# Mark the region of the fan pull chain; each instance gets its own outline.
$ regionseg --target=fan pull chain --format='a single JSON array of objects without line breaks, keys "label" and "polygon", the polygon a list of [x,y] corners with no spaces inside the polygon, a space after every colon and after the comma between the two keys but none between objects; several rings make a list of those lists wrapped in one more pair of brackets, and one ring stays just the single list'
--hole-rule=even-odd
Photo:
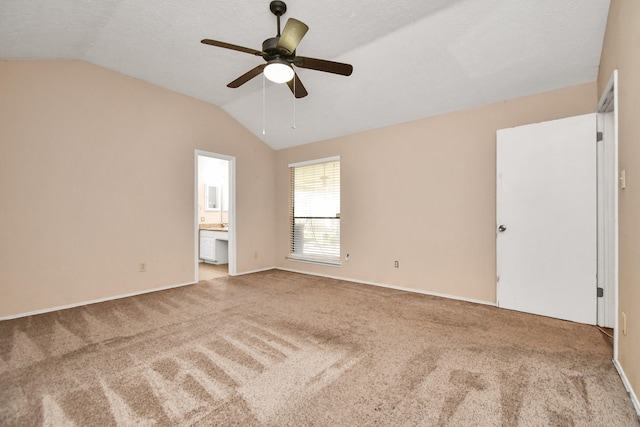
[{"label": "fan pull chain", "polygon": [[262,134],[265,135],[266,133],[266,79],[264,75],[264,73],[262,73],[263,77],[263,91],[262,96],[263,94],[262,111],[263,120],[262,127]]},{"label": "fan pull chain", "polygon": [[293,95],[294,93],[293,102],[293,124],[292,129],[296,129],[296,77],[294,73],[293,84]]}]

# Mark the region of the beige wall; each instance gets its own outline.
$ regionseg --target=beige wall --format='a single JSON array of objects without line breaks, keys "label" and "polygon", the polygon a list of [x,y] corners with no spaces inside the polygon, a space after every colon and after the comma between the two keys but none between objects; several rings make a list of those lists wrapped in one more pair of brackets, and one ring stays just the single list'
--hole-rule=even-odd
[{"label": "beige wall", "polygon": [[619,117],[619,170],[626,170],[627,184],[625,189],[619,191],[619,317],[623,311],[627,316],[628,335],[619,334],[619,360],[636,394],[640,393],[640,119],[640,3],[636,0],[612,0],[607,25],[598,78],[598,90],[600,94],[604,90],[614,69],[618,69],[619,85],[618,109]]},{"label": "beige wall", "polygon": [[[496,294],[495,273],[495,135],[497,129],[593,112],[596,106],[596,84],[592,83],[543,94],[527,97],[302,146],[276,152],[277,212],[277,265],[284,268],[450,295],[494,303]],[[288,250],[288,163],[339,155],[342,163],[341,235],[342,268],[326,267],[284,260]],[[399,260],[399,269],[394,268],[394,260]],[[350,261],[343,260],[348,252]]]},{"label": "beige wall", "polygon": [[[221,110],[213,106],[80,61],[0,61],[0,317],[194,281],[194,150],[199,149],[234,156],[237,160],[237,219],[238,273],[273,266],[272,243],[274,239],[274,152]],[[147,273],[138,272],[138,262],[147,262]]]}]

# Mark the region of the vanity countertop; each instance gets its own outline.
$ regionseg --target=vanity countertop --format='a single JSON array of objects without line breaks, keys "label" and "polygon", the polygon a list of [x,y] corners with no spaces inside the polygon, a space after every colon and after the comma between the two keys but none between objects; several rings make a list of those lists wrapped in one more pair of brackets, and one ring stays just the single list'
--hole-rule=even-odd
[{"label": "vanity countertop", "polygon": [[219,231],[228,232],[228,227],[223,227],[222,224],[214,224],[202,223],[204,224],[199,224],[199,229],[202,230],[206,230]]}]

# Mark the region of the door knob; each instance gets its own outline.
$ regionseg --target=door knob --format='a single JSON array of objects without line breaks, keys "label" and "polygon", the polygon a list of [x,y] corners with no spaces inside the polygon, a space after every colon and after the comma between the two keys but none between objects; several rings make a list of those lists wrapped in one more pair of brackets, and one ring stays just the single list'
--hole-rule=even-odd
[{"label": "door knob", "polygon": [[499,233],[500,232],[502,232],[506,231],[506,226],[502,225],[501,224],[498,228]]}]

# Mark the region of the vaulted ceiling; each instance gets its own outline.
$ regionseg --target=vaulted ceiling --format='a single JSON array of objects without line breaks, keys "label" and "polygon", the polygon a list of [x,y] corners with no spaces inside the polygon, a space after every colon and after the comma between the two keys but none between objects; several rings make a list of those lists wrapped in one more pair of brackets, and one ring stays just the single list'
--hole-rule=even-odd
[{"label": "vaulted ceiling", "polygon": [[260,75],[235,90],[225,85],[263,61],[260,57],[201,44],[200,39],[209,38],[260,50],[263,40],[276,35],[276,18],[269,10],[269,0],[194,0],[157,2],[125,0],[4,0],[0,2],[0,59],[80,59],[219,106],[274,149],[279,149],[592,81],[596,80],[609,5],[608,0],[408,0],[382,1],[358,0],[288,1],[282,25],[292,16],[311,27],[297,49],[298,55],[349,63],[355,68],[352,75],[347,77],[305,69],[295,69],[310,95],[295,101],[287,86],[266,82],[263,110],[263,80]]}]

